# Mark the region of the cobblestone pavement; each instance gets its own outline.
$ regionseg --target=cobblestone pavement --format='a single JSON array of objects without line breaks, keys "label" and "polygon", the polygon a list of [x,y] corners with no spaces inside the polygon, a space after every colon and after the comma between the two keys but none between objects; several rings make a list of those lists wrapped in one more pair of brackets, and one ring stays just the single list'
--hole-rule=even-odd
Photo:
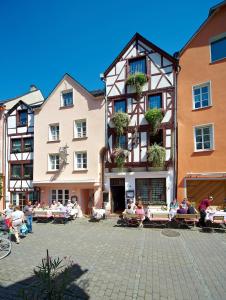
[{"label": "cobblestone pavement", "polygon": [[65,225],[55,224],[34,224],[34,232],[22,240],[20,246],[13,243],[12,252],[8,257],[0,261],[0,299],[18,299],[18,290],[21,286],[26,285],[26,279],[32,276],[32,269],[39,264],[47,248],[52,256],[70,256],[79,266],[75,282],[75,287],[78,297],[84,299],[176,299],[180,300],[187,299],[226,299],[226,235],[221,233],[202,233],[197,230],[176,230],[181,234],[176,237],[168,237],[162,234],[162,229],[153,229],[125,228],[114,226],[117,220],[108,220],[98,223],[91,223],[85,219],[74,221]]}]

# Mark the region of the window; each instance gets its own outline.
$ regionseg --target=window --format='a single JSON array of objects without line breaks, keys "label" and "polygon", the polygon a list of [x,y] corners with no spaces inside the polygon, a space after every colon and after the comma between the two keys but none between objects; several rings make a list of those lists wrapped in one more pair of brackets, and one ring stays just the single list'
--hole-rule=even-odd
[{"label": "window", "polygon": [[120,136],[118,136],[117,139],[118,139],[118,143],[117,147],[119,147],[123,149],[127,149],[126,144],[126,136],[124,135]]},{"label": "window", "polygon": [[126,100],[115,100],[114,103],[114,112],[126,112]]},{"label": "window", "polygon": [[87,132],[86,131],[86,122],[85,120],[81,120],[79,121],[75,121],[75,138],[81,138],[86,137]]},{"label": "window", "polygon": [[150,95],[148,98],[148,102],[150,110],[151,109],[156,108],[161,109],[162,107],[162,95],[160,94],[156,94],[158,95]]},{"label": "window", "polygon": [[53,125],[49,125],[49,141],[55,141],[59,140],[59,124],[51,124]]},{"label": "window", "polygon": [[87,169],[87,153],[85,152],[79,152],[75,153],[75,169]]},{"label": "window", "polygon": [[144,58],[140,58],[138,59],[130,60],[129,63],[129,73],[132,74],[138,73],[142,73],[146,74],[146,59]]},{"label": "window", "polygon": [[150,135],[150,145],[154,145],[155,143],[159,145],[163,146],[163,130],[161,129],[154,135]]},{"label": "window", "polygon": [[62,201],[62,204],[64,204],[68,201],[69,197],[69,190],[51,190],[51,201],[55,200],[56,201]]},{"label": "window", "polygon": [[50,154],[49,157],[49,169],[50,171],[54,171],[59,170],[59,154]]},{"label": "window", "polygon": [[210,83],[204,83],[204,84],[196,86],[193,87],[193,108],[196,109],[207,107],[211,105],[210,92]]},{"label": "window", "polygon": [[33,164],[24,164],[23,167],[23,178],[26,179],[32,179],[33,177]]},{"label": "window", "polygon": [[28,119],[28,115],[27,110],[19,110],[18,113],[18,126],[26,126],[27,124]]},{"label": "window", "polygon": [[61,106],[66,107],[72,106],[73,104],[73,92],[71,91],[66,91],[68,92],[63,92],[62,95],[62,101]]},{"label": "window", "polygon": [[195,127],[195,149],[196,151],[211,150],[213,149],[213,129],[212,125],[207,125],[209,126],[203,126]]},{"label": "window", "polygon": [[32,152],[33,150],[33,138],[24,138],[23,143],[24,141],[24,147],[23,151],[26,152]]},{"label": "window", "polygon": [[213,62],[221,59],[226,58],[226,37],[221,38],[211,43],[211,61]]},{"label": "window", "polygon": [[20,164],[11,164],[11,179],[21,179],[21,175],[22,165]]},{"label": "window", "polygon": [[13,153],[22,152],[21,141],[21,139],[12,139],[11,141],[12,145],[11,152]]},{"label": "window", "polygon": [[140,196],[142,198],[142,202],[147,205],[148,203],[157,205],[161,205],[166,204],[166,182],[165,178],[145,178],[143,179],[136,179],[136,197]]}]

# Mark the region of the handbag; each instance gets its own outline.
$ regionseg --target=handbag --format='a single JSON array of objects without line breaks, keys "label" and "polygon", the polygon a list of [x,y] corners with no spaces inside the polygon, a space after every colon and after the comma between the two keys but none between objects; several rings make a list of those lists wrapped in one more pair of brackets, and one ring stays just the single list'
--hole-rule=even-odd
[{"label": "handbag", "polygon": [[28,229],[25,223],[23,223],[20,228],[20,232],[22,235],[26,235],[28,233]]}]

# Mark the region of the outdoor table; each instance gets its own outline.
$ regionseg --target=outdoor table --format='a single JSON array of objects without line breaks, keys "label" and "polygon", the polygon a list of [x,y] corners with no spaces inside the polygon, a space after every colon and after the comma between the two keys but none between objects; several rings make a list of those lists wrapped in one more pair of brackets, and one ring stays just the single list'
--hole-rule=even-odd
[{"label": "outdoor table", "polygon": [[214,219],[214,217],[224,217],[224,221],[226,222],[226,212],[224,211],[208,211],[207,209],[206,214],[206,221],[208,220],[213,221]]}]

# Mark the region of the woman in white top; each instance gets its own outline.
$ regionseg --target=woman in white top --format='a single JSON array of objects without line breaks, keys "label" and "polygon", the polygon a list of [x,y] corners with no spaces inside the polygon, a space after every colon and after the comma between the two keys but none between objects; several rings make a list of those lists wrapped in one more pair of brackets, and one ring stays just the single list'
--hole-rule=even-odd
[{"label": "woman in white top", "polygon": [[19,206],[17,206],[16,205],[15,210],[11,215],[12,221],[12,225],[14,233],[16,239],[16,243],[19,244],[20,240],[19,235],[20,231],[20,227],[24,221],[24,213],[21,211]]}]

